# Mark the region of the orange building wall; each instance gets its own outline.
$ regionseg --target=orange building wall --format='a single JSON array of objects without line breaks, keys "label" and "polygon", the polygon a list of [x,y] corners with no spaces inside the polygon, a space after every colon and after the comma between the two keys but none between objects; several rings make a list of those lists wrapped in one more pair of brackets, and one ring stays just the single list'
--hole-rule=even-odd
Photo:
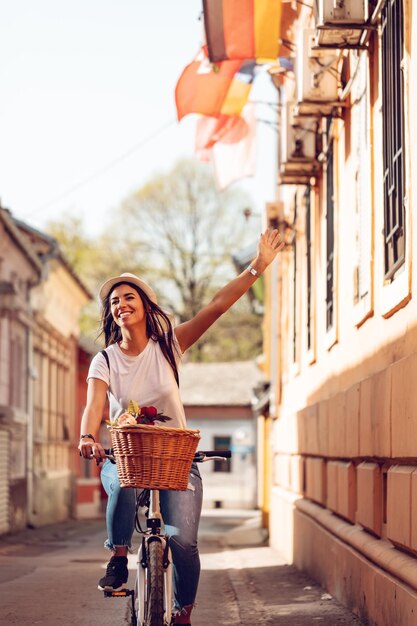
[{"label": "orange building wall", "polygon": [[[380,35],[375,33],[368,53],[369,142],[370,172],[368,185],[371,234],[368,261],[370,280],[367,301],[355,303],[354,282],[356,245],[355,200],[357,157],[354,147],[357,119],[353,97],[332,124],[335,175],[334,324],[330,332],[326,331],[326,239],[325,172],[322,168],[311,186],[312,236],[312,346],[307,350],[306,306],[306,252],[305,187],[278,185],[277,196],[290,220],[295,202],[299,203],[296,227],[297,249],[297,273],[294,278],[294,250],[290,247],[280,255],[276,284],[268,286],[278,294],[280,311],[277,322],[269,315],[266,350],[276,341],[278,378],[275,395],[280,401],[273,411],[271,442],[273,467],[270,506],[270,542],[291,561],[311,574],[333,594],[364,619],[379,626],[415,626],[417,611],[417,311],[414,296],[417,284],[416,208],[413,183],[417,179],[416,110],[417,92],[416,55],[410,43],[417,37],[417,14],[408,0],[404,0],[405,26],[405,57],[403,68],[405,83],[406,227],[406,255],[402,270],[393,281],[385,281],[382,232],[384,224],[380,52]],[[289,3],[284,8],[287,38],[295,41],[297,29],[314,23],[311,12],[298,6],[296,12]],[[357,52],[344,55],[350,64],[346,76],[354,76]],[[293,97],[294,77],[281,79],[289,99]],[[292,467],[300,467],[299,480],[292,480]],[[327,128],[324,119],[320,130]],[[264,362],[270,363],[270,352]]]}]

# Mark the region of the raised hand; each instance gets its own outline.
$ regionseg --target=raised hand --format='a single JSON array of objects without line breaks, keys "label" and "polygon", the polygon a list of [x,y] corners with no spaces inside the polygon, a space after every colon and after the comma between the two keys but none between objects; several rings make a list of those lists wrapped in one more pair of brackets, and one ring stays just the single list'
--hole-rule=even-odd
[{"label": "raised hand", "polygon": [[266,268],[275,258],[280,250],[284,248],[285,244],[282,240],[280,235],[277,229],[273,229],[267,228],[261,235],[258,245],[258,249],[257,260],[262,269]]}]

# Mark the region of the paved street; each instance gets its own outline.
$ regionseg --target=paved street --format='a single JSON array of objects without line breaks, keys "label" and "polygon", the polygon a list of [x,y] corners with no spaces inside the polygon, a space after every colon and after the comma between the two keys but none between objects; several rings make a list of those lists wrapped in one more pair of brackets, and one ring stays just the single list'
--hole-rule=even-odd
[{"label": "paved street", "polygon": [[[315,623],[324,626],[358,626],[360,622],[308,578],[286,564],[276,553],[264,544],[256,512],[227,512],[215,510],[204,513],[201,528],[202,575],[197,607],[192,626],[250,626],[254,624],[273,626],[310,626]],[[0,538],[0,576],[1,622],[8,625],[78,625],[123,626],[126,599],[105,599],[95,587],[106,563],[107,553],[102,547],[105,536],[103,519],[79,522],[74,521],[34,530],[30,530]],[[131,583],[134,578],[135,556],[130,557]]]}]

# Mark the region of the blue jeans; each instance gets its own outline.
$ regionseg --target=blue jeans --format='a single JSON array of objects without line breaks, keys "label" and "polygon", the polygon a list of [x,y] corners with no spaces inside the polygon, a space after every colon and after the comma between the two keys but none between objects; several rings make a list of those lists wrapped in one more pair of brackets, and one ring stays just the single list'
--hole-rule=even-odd
[{"label": "blue jeans", "polygon": [[[166,534],[169,535],[173,561],[173,581],[175,608],[179,610],[186,606],[194,605],[200,573],[200,562],[197,539],[202,503],[202,482],[197,466],[193,463],[189,477],[189,484],[186,491],[172,491],[164,490],[160,491],[160,503]],[[107,460],[102,467],[101,476],[103,486],[108,496],[106,519],[108,537],[105,546],[111,550],[116,546],[130,546],[135,524],[135,509],[136,501],[134,489],[120,487],[116,465]]]}]

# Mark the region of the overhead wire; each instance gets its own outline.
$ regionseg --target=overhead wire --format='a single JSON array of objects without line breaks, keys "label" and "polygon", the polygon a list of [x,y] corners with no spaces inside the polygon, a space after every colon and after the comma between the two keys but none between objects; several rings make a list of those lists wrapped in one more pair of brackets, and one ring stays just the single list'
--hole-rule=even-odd
[{"label": "overhead wire", "polygon": [[66,198],[73,194],[76,191],[88,184],[126,159],[161,134],[168,128],[175,124],[176,120],[172,119],[166,122],[152,133],[133,146],[128,150],[97,170],[87,177],[79,181],[62,193],[39,206],[29,213],[24,216],[26,217],[30,217]]}]

